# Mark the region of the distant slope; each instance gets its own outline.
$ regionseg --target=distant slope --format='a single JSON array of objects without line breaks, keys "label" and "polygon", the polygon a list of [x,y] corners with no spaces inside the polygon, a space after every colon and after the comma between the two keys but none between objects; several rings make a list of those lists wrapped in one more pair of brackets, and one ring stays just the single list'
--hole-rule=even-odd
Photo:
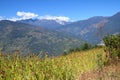
[{"label": "distant slope", "polygon": [[98,17],[94,17],[87,19],[89,20],[81,20],[76,22],[70,23],[72,24],[65,25],[60,28],[56,29],[59,30],[61,32],[66,32],[78,37],[83,39],[91,43],[94,43],[95,44],[99,42],[99,38],[97,33],[98,33],[97,29],[98,31],[97,26],[98,28],[97,24],[101,23],[105,23],[107,20],[107,18],[106,17],[96,16]]},{"label": "distant slope", "polygon": [[58,28],[63,25],[69,24],[70,22],[61,21],[57,20],[53,20],[41,19],[28,19],[24,20],[21,20],[17,22],[21,22],[33,25],[37,26],[41,26],[45,28],[52,29],[54,29]]},{"label": "distant slope", "polygon": [[39,53],[40,51],[47,52],[48,52],[50,56],[50,54],[55,54],[57,55],[64,52],[64,51],[70,49],[68,48],[73,48],[81,45],[83,41],[79,39],[70,37],[71,36],[66,35],[63,33],[58,33],[58,32],[46,29],[43,28],[39,26],[40,27],[29,25],[24,23],[8,21],[6,20],[2,20],[4,21],[0,21],[0,47],[1,47],[3,52],[14,52],[15,50],[19,50],[23,53],[26,54],[31,52],[34,53]]},{"label": "distant slope", "polygon": [[78,37],[83,39],[92,44],[96,44],[100,43],[103,37],[109,33],[110,34],[120,33],[120,12],[118,12],[118,13],[114,15],[109,17],[105,17],[99,16],[90,18],[86,20],[81,20],[76,22],[70,23],[72,24],[65,25],[57,29],[57,31],[58,31],[71,34]]},{"label": "distant slope", "polygon": [[120,12],[119,12],[114,15],[108,18],[108,22],[104,25],[104,31],[107,33],[105,34],[110,33],[111,34],[120,33]]}]

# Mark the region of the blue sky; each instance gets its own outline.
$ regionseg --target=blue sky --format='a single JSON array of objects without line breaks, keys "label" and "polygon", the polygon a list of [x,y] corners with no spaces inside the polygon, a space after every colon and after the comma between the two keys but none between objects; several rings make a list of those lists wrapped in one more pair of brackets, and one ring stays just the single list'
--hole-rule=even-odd
[{"label": "blue sky", "polygon": [[[18,18],[16,19],[20,18],[22,19],[23,17],[26,18],[26,14],[24,13],[31,13],[37,15],[34,17],[34,15],[32,17],[37,18],[38,17],[43,17],[41,18],[45,17],[45,19],[48,15],[48,17],[52,17],[53,16],[54,18],[57,17],[57,16],[62,18],[65,17],[64,19],[68,18],[67,17],[71,20],[81,20],[89,18],[95,16],[110,16],[120,11],[120,0],[0,0],[0,16],[1,20],[3,17],[3,19]],[[18,12],[21,12],[23,13],[20,13],[18,16]]]}]

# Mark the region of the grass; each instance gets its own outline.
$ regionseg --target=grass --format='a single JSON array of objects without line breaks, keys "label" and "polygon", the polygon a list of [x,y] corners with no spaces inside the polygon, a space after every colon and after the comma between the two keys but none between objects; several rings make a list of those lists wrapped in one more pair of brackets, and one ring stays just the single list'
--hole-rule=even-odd
[{"label": "grass", "polygon": [[23,57],[17,54],[17,53],[11,56],[12,55],[6,55],[0,54],[0,80],[79,80],[81,75],[85,73],[86,72],[88,72],[98,68],[97,57],[98,54],[101,54],[102,56],[102,61],[105,61],[105,54],[103,49],[101,48],[96,48],[98,49],[87,50],[89,51],[74,52],[68,55],[64,56],[52,57],[48,58],[46,54],[46,57],[42,59],[41,60],[38,56],[32,55],[25,57]]}]

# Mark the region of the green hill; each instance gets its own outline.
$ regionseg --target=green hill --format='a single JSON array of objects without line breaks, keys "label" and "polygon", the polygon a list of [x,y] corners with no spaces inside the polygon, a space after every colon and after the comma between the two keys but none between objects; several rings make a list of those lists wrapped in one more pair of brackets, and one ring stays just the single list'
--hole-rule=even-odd
[{"label": "green hill", "polygon": [[[69,50],[70,48],[74,48],[80,46],[83,42],[82,40],[74,37],[72,37],[69,35],[63,34],[65,33],[60,33],[56,31],[51,30],[42,28],[42,27],[35,26],[23,23],[18,22],[14,22],[5,20],[1,21],[0,22],[0,48],[2,48],[2,51],[6,53],[12,53],[16,50],[20,50],[21,52],[21,53],[25,54],[32,53],[39,53],[41,50],[43,53],[48,52],[50,56],[51,55],[58,55],[64,52],[65,51]],[[54,53],[58,53],[59,54],[54,54]]]}]

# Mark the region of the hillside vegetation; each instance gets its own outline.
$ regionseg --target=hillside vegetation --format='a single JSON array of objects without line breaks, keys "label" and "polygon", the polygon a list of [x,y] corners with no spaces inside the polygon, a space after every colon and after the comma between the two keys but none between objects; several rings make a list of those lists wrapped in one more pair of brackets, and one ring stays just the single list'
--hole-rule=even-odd
[{"label": "hillside vegetation", "polygon": [[98,65],[98,60],[97,55],[100,54],[102,55],[102,61],[105,61],[105,54],[103,50],[103,49],[99,48],[101,49],[94,49],[86,51],[76,52],[73,53],[65,56],[61,56],[48,58],[46,54],[46,57],[42,59],[39,58],[39,56],[31,55],[30,55],[26,57],[21,57],[23,56],[18,55],[18,52],[11,56],[9,55],[5,55],[1,54],[0,57],[0,79],[5,80],[79,80],[81,74],[82,74],[88,71],[93,71],[91,70],[97,69]]},{"label": "hillside vegetation", "polygon": [[26,54],[31,53],[29,52],[34,53],[39,53],[41,51],[45,53],[46,52],[50,53],[47,55],[57,55],[61,54],[65,51],[69,50],[70,48],[74,48],[80,46],[84,41],[80,39],[73,37],[69,35],[63,34],[65,33],[60,33],[56,31],[51,30],[43,28],[39,26],[35,26],[23,23],[18,22],[14,22],[5,20],[1,20],[3,21],[0,21],[0,47],[4,53],[12,53],[16,50],[19,50],[21,53]]}]

